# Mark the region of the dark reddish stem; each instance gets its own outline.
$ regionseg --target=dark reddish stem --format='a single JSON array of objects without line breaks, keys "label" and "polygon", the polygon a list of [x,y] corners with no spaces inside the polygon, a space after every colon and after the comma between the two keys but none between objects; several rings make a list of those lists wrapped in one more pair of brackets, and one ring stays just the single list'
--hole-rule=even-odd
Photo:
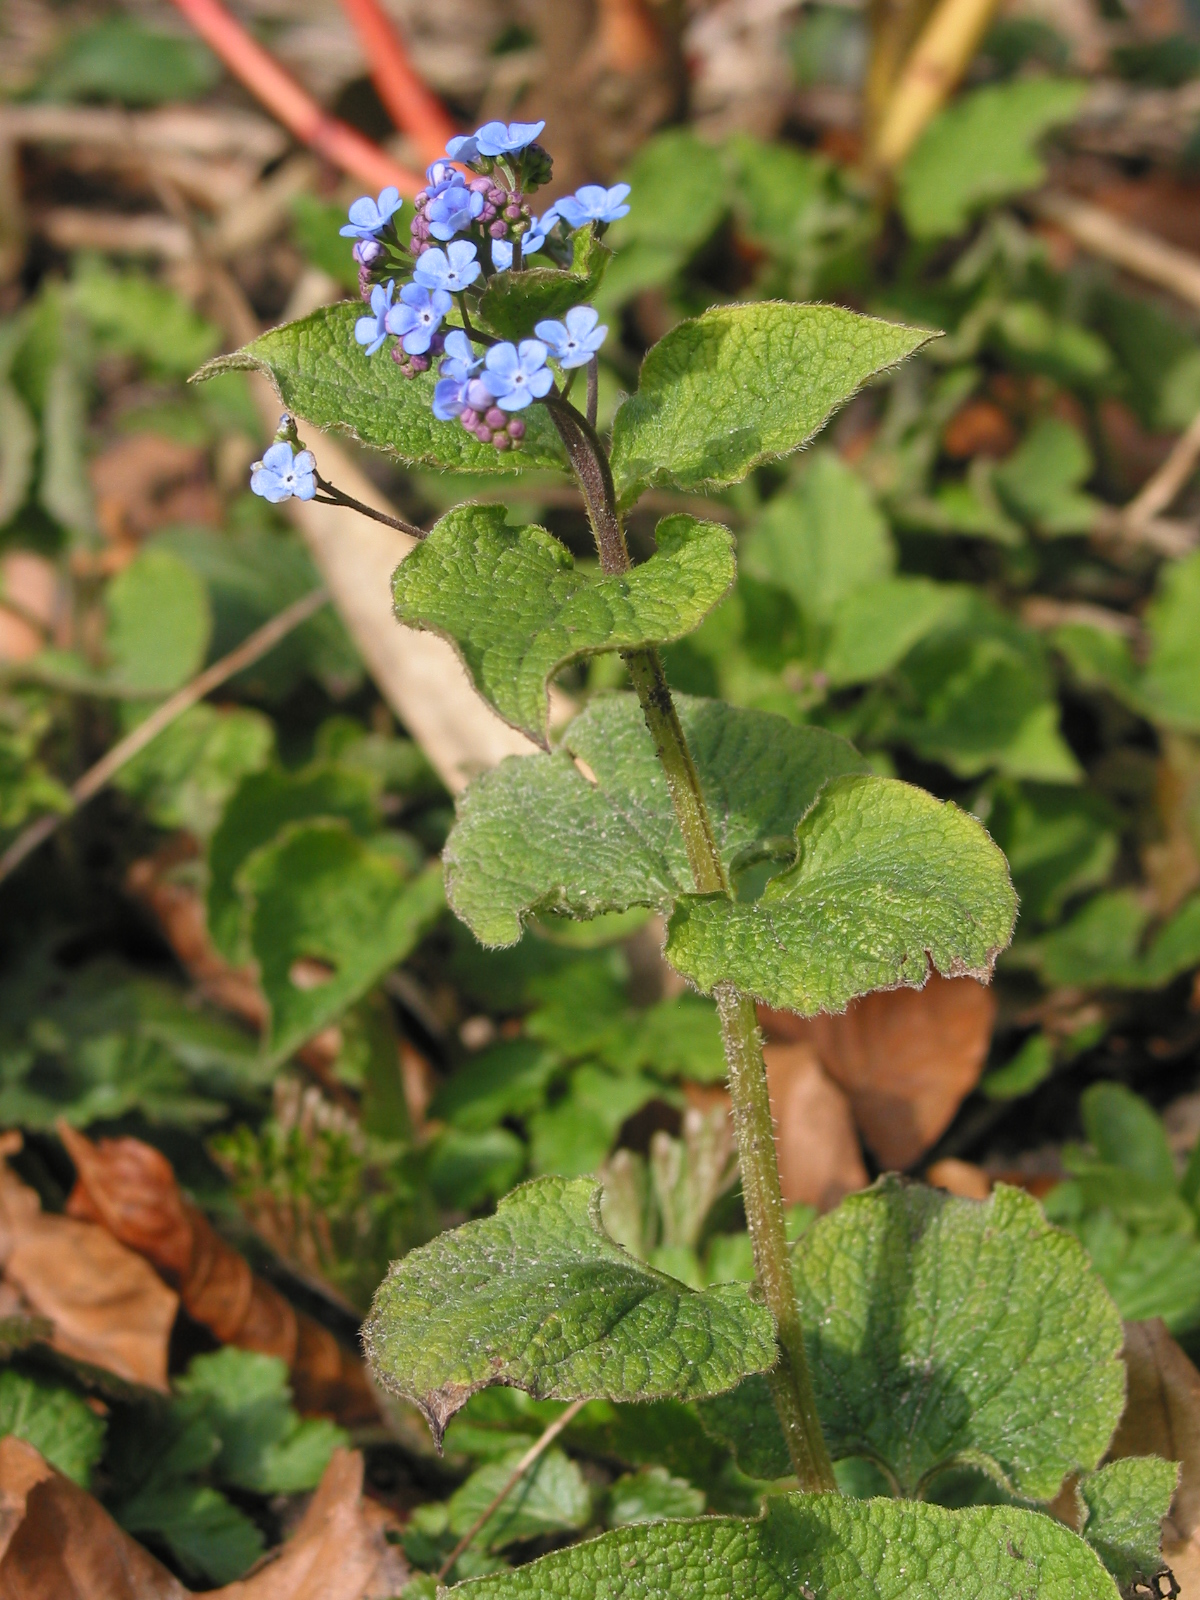
[{"label": "dark reddish stem", "polygon": [[445,156],[445,144],[457,130],[439,99],[427,86],[412,66],[403,38],[396,23],[386,14],[377,0],[341,0],[341,7],[357,32],[371,77],[379,96],[396,126],[413,138],[427,163]]},{"label": "dark reddish stem", "polygon": [[299,140],[334,165],[377,190],[392,184],[407,196],[415,195],[424,183],[424,178],[409,171],[376,145],[347,124],[331,116],[217,0],[174,0],[174,4],[231,72]]}]

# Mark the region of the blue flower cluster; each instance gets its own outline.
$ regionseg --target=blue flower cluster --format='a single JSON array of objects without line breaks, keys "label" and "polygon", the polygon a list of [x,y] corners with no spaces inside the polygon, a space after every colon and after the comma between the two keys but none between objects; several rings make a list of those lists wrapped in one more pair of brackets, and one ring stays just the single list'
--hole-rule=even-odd
[{"label": "blue flower cluster", "polygon": [[[608,334],[593,308],[581,304],[566,312],[564,320],[540,320],[532,337],[515,342],[499,341],[473,327],[467,310],[495,274],[523,269],[531,256],[546,255],[546,266],[569,265],[572,233],[586,227],[598,232],[628,213],[629,185],[586,185],[536,216],[527,197],[551,178],[551,157],[536,141],[546,124],[493,121],[446,144],[447,159],[435,161],[427,170],[425,187],[417,194],[407,242],[401,243],[395,220],[402,204],[395,187],[354,201],[342,236],[353,238],[362,296],[370,308],[355,323],[355,340],[372,357],[393,339],[389,354],[409,378],[439,363],[432,410],[439,421],[457,420],[478,438],[504,451],[520,443],[526,428],[517,413],[547,396],[556,381],[550,360],[564,373],[590,362]],[[461,326],[446,324],[458,296]]]}]

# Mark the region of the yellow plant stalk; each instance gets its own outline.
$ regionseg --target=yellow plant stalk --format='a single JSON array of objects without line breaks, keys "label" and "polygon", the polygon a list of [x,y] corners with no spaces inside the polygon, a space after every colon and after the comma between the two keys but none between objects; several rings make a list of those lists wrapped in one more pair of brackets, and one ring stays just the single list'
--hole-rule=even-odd
[{"label": "yellow plant stalk", "polygon": [[933,116],[938,111],[965,72],[996,9],[999,0],[941,0],[917,40],[899,76],[883,116],[871,155],[871,163],[877,170],[892,172],[902,163]]}]

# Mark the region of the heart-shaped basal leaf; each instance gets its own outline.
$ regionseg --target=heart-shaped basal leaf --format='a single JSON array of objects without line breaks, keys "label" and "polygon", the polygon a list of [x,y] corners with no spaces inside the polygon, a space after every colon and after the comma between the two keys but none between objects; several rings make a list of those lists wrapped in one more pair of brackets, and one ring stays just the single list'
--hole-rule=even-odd
[{"label": "heart-shaped basal leaf", "polygon": [[[446,845],[447,894],[453,910],[486,946],[509,945],[518,941],[525,917],[540,911],[585,918],[638,905],[668,908],[693,882],[664,776],[636,698],[620,694],[598,700],[572,723],[554,753],[510,758],[475,781],[459,802],[457,822]],[[676,707],[698,771],[724,861],[731,870],[777,852],[782,862],[791,858],[793,829],[827,780],[867,765],[848,743],[822,730],[795,726],[781,716],[678,695]]]},{"label": "heart-shaped basal leaf", "polygon": [[745,1285],[726,1284],[698,1292],[632,1258],[606,1234],[600,1218],[600,1186],[590,1179],[544,1178],[524,1185],[504,1199],[493,1216],[448,1232],[394,1264],[376,1296],[365,1337],[373,1371],[386,1387],[420,1406],[439,1444],[448,1421],[475,1392],[496,1383],[521,1388],[539,1398],[573,1399],[585,1396],[625,1401],[698,1397],[728,1390],[745,1374],[767,1370],[777,1359],[773,1321],[768,1310],[750,1300]]},{"label": "heart-shaped basal leaf", "polygon": [[1180,1469],[1177,1463],[1156,1457],[1130,1457],[1111,1462],[1080,1482],[1078,1492],[1087,1513],[1083,1534],[1116,1579],[1123,1593],[1132,1593],[1136,1585],[1148,1588],[1155,1576],[1163,1569],[1162,1526],[1178,1484]]},{"label": "heart-shaped basal leaf", "polygon": [[383,349],[370,358],[354,339],[354,322],[364,313],[361,303],[346,302],[321,308],[305,318],[268,331],[243,348],[207,363],[191,380],[196,383],[228,370],[257,370],[269,378],[286,407],[316,427],[341,431],[410,465],[479,473],[513,473],[529,467],[566,469],[565,455],[549,414],[543,406],[531,406],[524,414],[526,432],[520,449],[502,453],[482,443],[455,422],[438,422],[431,410],[436,374],[433,370],[408,379]]},{"label": "heart-shaped basal leaf", "polygon": [[989,978],[995,958],[1011,938],[1017,903],[1004,857],[975,818],[913,786],[895,780],[855,775],[832,780],[796,829],[795,864],[771,879],[758,900],[741,903],[719,895],[681,897],[670,921],[666,953],[673,965],[705,993],[726,980],[771,1005],[806,1015],[843,1009],[852,998],[876,989],[924,985],[931,965],[945,975]]},{"label": "heart-shaped basal leaf", "polygon": [[1047,1515],[1013,1507],[991,1506],[952,1511],[933,1505],[796,1494],[771,1498],[760,1521],[715,1517],[623,1528],[517,1568],[476,1579],[454,1589],[468,1600],[761,1600],[1019,1600],[1117,1600],[1117,1587],[1087,1543]]},{"label": "heart-shaped basal leaf", "polygon": [[[977,1466],[1013,1492],[1041,1501],[1054,1497],[1067,1472],[1091,1470],[1105,1450],[1124,1404],[1121,1317],[1075,1238],[1047,1223],[1037,1202],[1020,1191],[1000,1185],[983,1205],[887,1177],[870,1190],[851,1197],[802,1236],[794,1254],[794,1274],[822,1426],[834,1458],[864,1457],[881,1468],[901,1496],[922,1496],[938,1473],[956,1465]],[[703,1422],[734,1445],[743,1468],[771,1477],[789,1471],[788,1457],[762,1381],[751,1379],[728,1397],[703,1403]]]},{"label": "heart-shaped basal leaf", "polygon": [[480,306],[480,317],[502,338],[516,340],[533,337],[536,324],[541,319],[559,319],[569,310],[592,300],[612,257],[612,252],[587,229],[575,233],[572,266],[565,270],[537,264],[547,260],[546,256],[534,255],[519,274],[509,271],[493,275],[485,291]]},{"label": "heart-shaped basal leaf", "polygon": [[618,409],[613,428],[612,469],[621,500],[628,505],[648,486],[691,488],[736,483],[761,461],[790,454],[804,444],[836,408],[847,400],[873,375],[897,364],[935,336],[929,331],[894,324],[831,306],[767,302],[716,307],[675,327],[646,355],[637,391]]},{"label": "heart-shaped basal leaf", "polygon": [[565,546],[539,526],[510,527],[504,506],[463,505],[443,517],[397,569],[393,586],[396,615],[401,622],[440,634],[455,646],[479,692],[507,722],[548,749],[548,684],[571,661],[590,654],[674,641],[692,631],[730,588],[735,576],[732,534],[723,526],[678,514],[658,524],[656,556],[625,574],[604,576],[577,568]]},{"label": "heart-shaped basal leaf", "polygon": [[440,864],[435,861],[410,878],[401,859],[356,837],[345,824],[328,820],[289,827],[248,859],[238,877],[251,900],[249,939],[272,1014],[266,1045],[270,1058],[281,1062],[366,992],[386,971],[406,957],[444,911]]}]

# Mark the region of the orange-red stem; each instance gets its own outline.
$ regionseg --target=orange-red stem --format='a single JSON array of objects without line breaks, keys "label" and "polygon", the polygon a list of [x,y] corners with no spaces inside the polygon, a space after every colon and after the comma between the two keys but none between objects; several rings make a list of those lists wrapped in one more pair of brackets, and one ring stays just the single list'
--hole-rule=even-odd
[{"label": "orange-red stem", "polygon": [[376,0],[341,0],[342,8],[357,32],[372,80],[383,103],[397,127],[412,137],[428,163],[444,156],[446,142],[458,130],[439,100],[413,68],[400,30]]},{"label": "orange-red stem", "polygon": [[352,127],[329,114],[217,0],[173,0],[176,6],[225,65],[298,140],[344,171],[377,190],[392,184],[411,197],[423,186],[424,178],[411,172]]}]

